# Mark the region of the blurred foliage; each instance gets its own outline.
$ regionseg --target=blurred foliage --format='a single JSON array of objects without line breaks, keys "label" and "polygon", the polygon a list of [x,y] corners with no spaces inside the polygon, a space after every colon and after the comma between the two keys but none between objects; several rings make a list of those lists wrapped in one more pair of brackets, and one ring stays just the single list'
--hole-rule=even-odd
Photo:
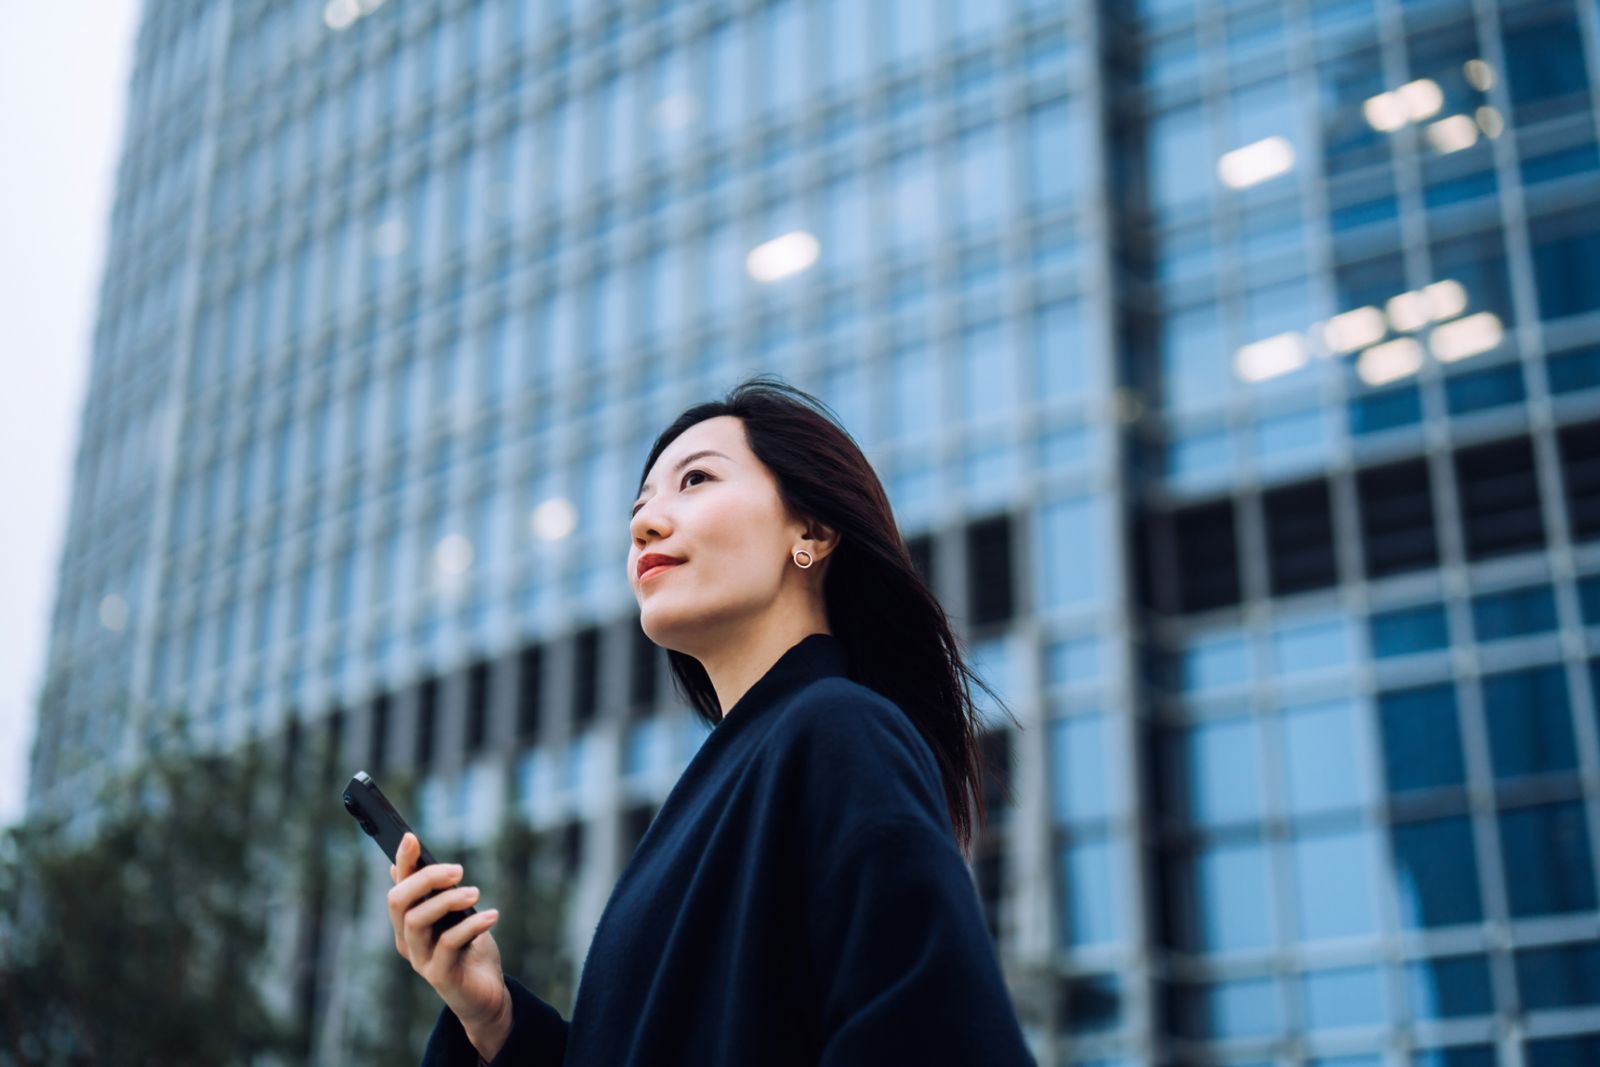
[{"label": "blurred foliage", "polygon": [[[0,835],[0,1067],[350,1063],[416,1065],[442,1002],[395,951],[386,919],[374,927],[390,884],[384,859],[359,831],[337,800],[346,776],[324,743],[309,753],[256,741],[226,752],[205,751],[193,743],[181,716],[172,715],[135,766],[105,775],[75,813],[48,820],[36,815]],[[503,915],[495,932],[506,970],[570,1014],[572,965],[564,946],[565,900],[550,841],[517,822],[506,822],[485,849],[469,850],[430,840],[436,854],[487,872],[474,880]],[[414,810],[414,781],[391,773],[382,784],[401,811]],[[313,1033],[333,1001],[342,1001],[337,1033]],[[342,924],[343,952],[329,953],[330,917]],[[328,974],[331,954],[343,973]]]}]

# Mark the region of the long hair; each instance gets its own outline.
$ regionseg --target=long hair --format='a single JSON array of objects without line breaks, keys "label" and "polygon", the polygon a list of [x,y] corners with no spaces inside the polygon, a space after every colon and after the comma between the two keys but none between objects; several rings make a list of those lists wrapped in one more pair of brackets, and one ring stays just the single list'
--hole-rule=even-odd
[{"label": "long hair", "polygon": [[[971,695],[973,681],[1004,707],[991,688],[969,666],[944,610],[916,568],[880,480],[860,447],[823,402],[773,375],[761,374],[745,380],[720,399],[690,406],[655,439],[640,473],[639,490],[662,451],[691,425],[723,415],[740,418],[749,449],[774,476],[781,501],[792,516],[825,524],[840,535],[825,572],[823,592],[828,627],[848,650],[852,679],[897,703],[929,744],[939,765],[955,840],[970,863],[973,832],[968,803],[976,808],[980,828],[988,824],[983,795],[984,762],[978,736],[982,721]],[[722,712],[705,668],[692,655],[666,650],[677,689],[703,721],[715,726]]]}]

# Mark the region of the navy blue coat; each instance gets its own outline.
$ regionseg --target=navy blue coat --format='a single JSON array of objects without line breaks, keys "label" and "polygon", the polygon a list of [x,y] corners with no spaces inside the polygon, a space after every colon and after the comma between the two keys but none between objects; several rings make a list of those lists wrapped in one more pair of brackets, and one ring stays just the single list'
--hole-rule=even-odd
[{"label": "navy blue coat", "polygon": [[[940,775],[932,750],[897,704],[849,678],[847,649],[837,637],[815,632],[787,650],[711,731],[672,790],[623,871],[594,932],[569,1019],[510,977],[515,1028],[491,1067],[722,1067],[940,1065],[1034,1065],[1003,979],[970,873],[953,838]],[[480,1061],[453,1012],[443,1009],[426,1048],[423,1067],[477,1067]]]}]

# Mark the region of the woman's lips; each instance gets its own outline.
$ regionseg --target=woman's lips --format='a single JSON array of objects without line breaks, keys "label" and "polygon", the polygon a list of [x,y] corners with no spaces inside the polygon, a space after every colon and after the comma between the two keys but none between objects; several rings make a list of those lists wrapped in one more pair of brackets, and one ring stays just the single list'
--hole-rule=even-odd
[{"label": "woman's lips", "polygon": [[675,563],[671,564],[661,564],[653,567],[647,570],[640,576],[639,580],[641,584],[646,580],[658,573],[670,570],[682,565],[682,563]]}]

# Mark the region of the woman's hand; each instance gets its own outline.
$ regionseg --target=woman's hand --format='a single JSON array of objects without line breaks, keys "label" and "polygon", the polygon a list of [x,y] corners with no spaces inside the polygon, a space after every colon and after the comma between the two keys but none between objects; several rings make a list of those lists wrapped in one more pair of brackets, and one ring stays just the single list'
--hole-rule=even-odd
[{"label": "woman's hand", "polygon": [[[512,1004],[504,979],[498,947],[489,931],[498,919],[498,910],[481,911],[462,920],[435,938],[432,925],[449,912],[469,907],[479,898],[476,887],[456,885],[464,873],[460,865],[441,863],[415,869],[421,847],[414,833],[406,833],[389,870],[395,884],[388,893],[388,914],[394,931],[396,950],[436,991],[460,1021],[470,1041],[485,1060],[493,1060],[511,1032]],[[442,890],[430,899],[429,892]]]}]

